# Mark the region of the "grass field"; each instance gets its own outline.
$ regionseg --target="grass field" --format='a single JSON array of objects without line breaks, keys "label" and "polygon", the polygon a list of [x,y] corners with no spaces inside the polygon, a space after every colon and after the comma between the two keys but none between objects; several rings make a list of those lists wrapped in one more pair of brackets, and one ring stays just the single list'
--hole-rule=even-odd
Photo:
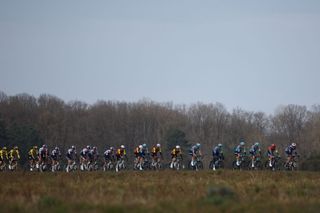
[{"label": "grass field", "polygon": [[290,212],[320,212],[320,173],[310,172],[250,172],[225,170],[216,172],[208,171],[194,172],[190,171],[176,172],[172,171],[150,172],[135,172],[131,171],[118,173],[105,173],[101,172],[85,173],[59,173],[55,174],[49,173],[0,173],[1,182],[0,193],[0,212]]}]

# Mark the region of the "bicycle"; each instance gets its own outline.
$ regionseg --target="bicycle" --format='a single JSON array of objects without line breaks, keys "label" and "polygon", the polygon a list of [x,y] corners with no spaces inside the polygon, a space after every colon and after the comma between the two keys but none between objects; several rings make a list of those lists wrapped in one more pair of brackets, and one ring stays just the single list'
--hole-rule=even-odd
[{"label": "bicycle", "polygon": [[7,169],[7,163],[3,160],[0,165],[0,171],[6,171]]},{"label": "bicycle", "polygon": [[72,163],[66,166],[66,172],[69,172],[67,173],[74,171],[78,170],[77,169],[77,166],[75,161],[72,162]]},{"label": "bicycle", "polygon": [[99,166],[97,161],[89,161],[87,166],[87,170],[90,171],[95,171],[99,170]]},{"label": "bicycle", "polygon": [[155,170],[159,170],[162,169],[162,163],[160,162],[160,158],[157,157],[156,159],[152,159],[151,166],[150,164],[151,169]]},{"label": "bicycle", "polygon": [[270,159],[272,160],[268,159],[265,163],[265,168],[269,170],[275,171],[276,170],[280,170],[281,167],[278,165],[281,165],[280,160],[281,162],[281,157],[279,156],[275,156]]},{"label": "bicycle", "polygon": [[197,170],[201,169],[202,170],[204,168],[203,163],[201,157],[202,156],[197,156],[195,160],[194,159],[193,163],[191,159],[188,164],[188,169],[193,170],[199,171]]},{"label": "bicycle", "polygon": [[232,162],[232,166],[233,170],[241,170],[247,168],[248,168],[248,167],[250,163],[250,161],[249,161],[247,156],[245,155],[241,155],[243,156],[240,156],[239,162],[237,159]]},{"label": "bicycle", "polygon": [[115,168],[116,172],[118,172],[122,170],[125,170],[126,168],[126,166],[125,161],[123,157],[122,157],[118,160],[117,161]]},{"label": "bicycle", "polygon": [[16,171],[18,166],[18,163],[16,159],[13,159],[9,161],[8,169],[11,171]]},{"label": "bicycle", "polygon": [[288,163],[286,161],[284,164],[284,168],[288,171],[296,171],[298,168],[298,164],[296,160],[296,157],[300,158],[299,157],[299,155],[295,156],[296,155],[293,155]]},{"label": "bicycle", "polygon": [[61,169],[59,161],[56,161],[54,165],[53,163],[51,166],[51,171],[54,172],[60,171]]},{"label": "bicycle", "polygon": [[184,165],[182,163],[182,159],[181,157],[177,157],[176,160],[171,164],[170,162],[169,168],[173,169],[174,170],[179,170],[184,169]]},{"label": "bicycle", "polygon": [[262,162],[260,156],[257,156],[257,158],[256,156],[254,160],[251,156],[251,161],[248,166],[248,169],[251,170],[262,170],[263,166],[262,168]]},{"label": "bicycle", "polygon": [[224,163],[222,159],[220,158],[215,158],[211,160],[209,164],[209,169],[214,170],[219,169],[223,169],[224,167]]},{"label": "bicycle", "polygon": [[43,160],[39,163],[37,163],[37,166],[36,166],[40,172],[44,172],[50,170],[50,164],[46,161],[48,160]]},{"label": "bicycle", "polygon": [[108,171],[113,170],[114,166],[115,166],[112,161],[113,160],[109,160],[105,161],[105,162],[103,166],[103,171]]}]

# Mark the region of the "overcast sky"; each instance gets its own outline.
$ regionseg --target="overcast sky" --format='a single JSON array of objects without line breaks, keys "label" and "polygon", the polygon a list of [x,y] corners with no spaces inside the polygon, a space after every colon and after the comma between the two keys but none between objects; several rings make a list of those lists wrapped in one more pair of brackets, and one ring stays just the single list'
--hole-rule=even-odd
[{"label": "overcast sky", "polygon": [[177,104],[221,102],[230,110],[235,107],[251,110],[273,113],[277,106],[285,104],[296,104],[309,106],[320,103],[320,1],[299,0],[237,1],[154,0],[74,1],[0,0],[0,90],[10,95],[25,93],[37,96],[44,93],[53,94],[67,101],[76,99],[90,103],[100,100],[136,101],[146,97],[159,102],[172,101]]}]

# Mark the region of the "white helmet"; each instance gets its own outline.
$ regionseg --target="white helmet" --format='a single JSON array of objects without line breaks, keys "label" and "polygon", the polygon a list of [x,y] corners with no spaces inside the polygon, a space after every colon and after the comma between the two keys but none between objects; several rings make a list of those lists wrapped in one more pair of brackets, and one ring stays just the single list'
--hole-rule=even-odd
[{"label": "white helmet", "polygon": [[180,146],[178,145],[176,145],[176,149],[180,149]]},{"label": "white helmet", "polygon": [[296,143],[292,143],[291,145],[292,147],[296,147]]},{"label": "white helmet", "polygon": [[139,145],[139,149],[142,149],[144,147],[141,145]]},{"label": "white helmet", "polygon": [[159,143],[155,145],[158,147],[162,147],[161,146]]},{"label": "white helmet", "polygon": [[125,146],[123,145],[120,146],[121,149],[125,149]]}]

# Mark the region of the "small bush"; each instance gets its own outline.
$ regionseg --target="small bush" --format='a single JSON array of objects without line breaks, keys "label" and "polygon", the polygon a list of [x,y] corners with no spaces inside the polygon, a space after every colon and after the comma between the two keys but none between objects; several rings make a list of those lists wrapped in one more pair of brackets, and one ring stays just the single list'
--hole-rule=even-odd
[{"label": "small bush", "polygon": [[226,202],[227,201],[232,200],[235,198],[235,194],[233,190],[227,187],[223,186],[210,186],[208,190],[206,200],[207,202],[212,203],[216,205],[220,205]]}]

